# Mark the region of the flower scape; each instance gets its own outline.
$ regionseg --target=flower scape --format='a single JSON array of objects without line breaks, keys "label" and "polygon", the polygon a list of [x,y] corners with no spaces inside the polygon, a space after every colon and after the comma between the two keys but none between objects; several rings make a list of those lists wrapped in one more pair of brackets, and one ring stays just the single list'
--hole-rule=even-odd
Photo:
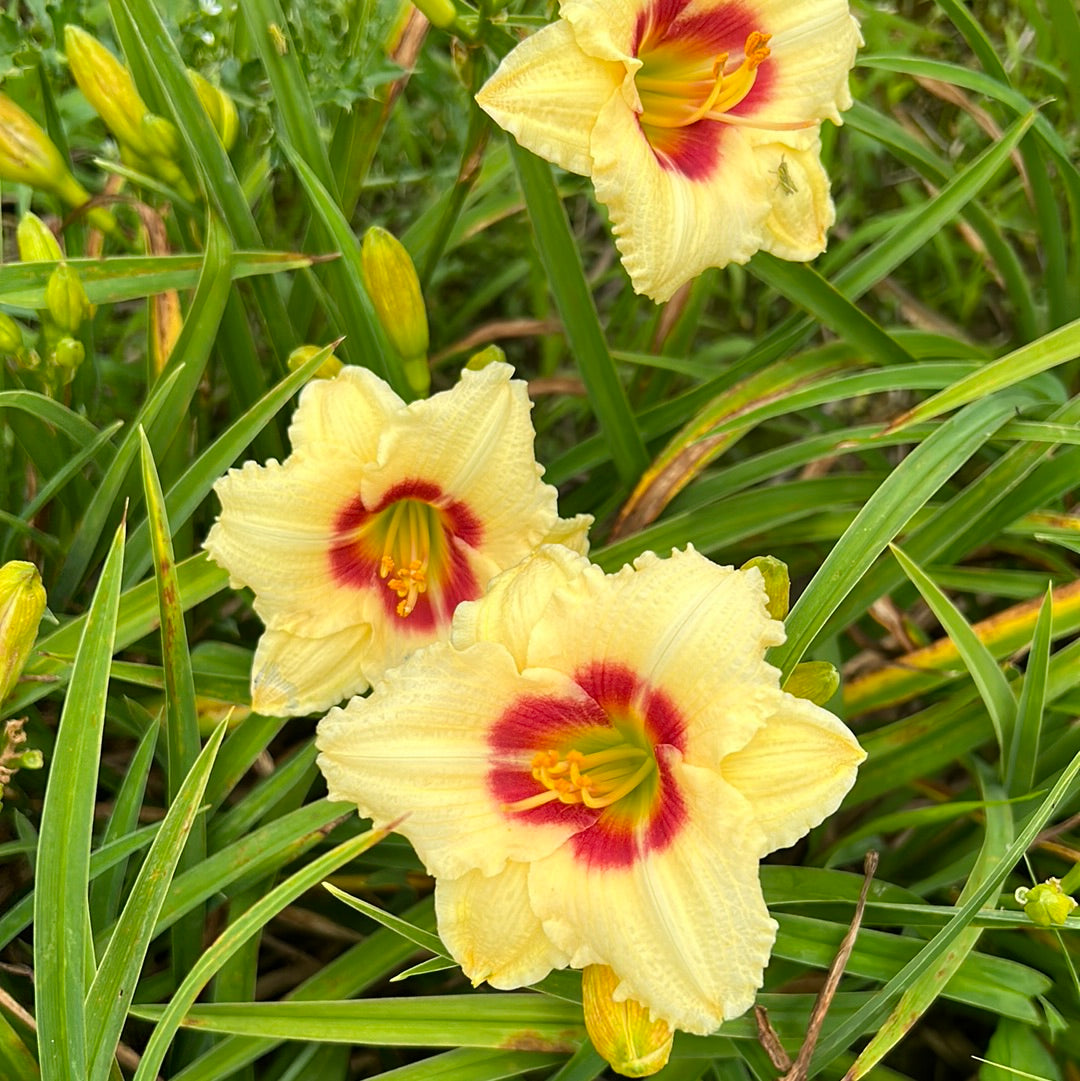
[{"label": "flower scape", "polygon": [[256,649],[252,677],[252,708],[266,715],[294,716],[321,710],[367,688],[371,682],[419,646],[446,635],[457,604],[478,598],[489,580],[547,541],[559,541],[584,552],[589,518],[559,519],[555,489],[540,480],[524,383],[512,379],[510,366],[496,362],[479,371],[465,370],[453,389],[407,405],[379,378],[364,368],[345,368],[333,379],[316,379],[305,388],[289,431],[293,452],[284,462],[250,463],[231,471],[214,486],[223,508],[204,545],[212,558],[229,571],[232,587],[249,586],[255,593],[254,609],[266,627]]},{"label": "flower scape", "polygon": [[769,616],[761,572],[718,567],[690,547],[663,560],[650,552],[611,576],[563,546],[552,544],[496,578],[484,597],[458,606],[449,638],[419,650],[376,684],[372,694],[331,711],[319,724],[317,744],[331,799],[351,801],[379,827],[396,822],[436,881],[438,932],[470,981],[505,989],[530,985],[558,967],[603,966],[615,975],[611,1003],[630,1000],[647,1008],[651,1022],[705,1034],[751,1007],[776,933],[760,891],[757,863],[766,853],[791,844],[837,808],[865,755],[850,732],[829,711],[779,690],[778,672],[763,659],[766,649],[783,641],[782,625]]},{"label": "flower scape", "polygon": [[661,302],[707,267],[746,262],[759,249],[789,260],[809,260],[824,250],[826,232],[836,217],[820,156],[820,125],[825,118],[840,123],[840,111],[851,106],[848,78],[861,37],[845,0],[560,0],[560,18],[516,46],[476,97],[481,107],[526,148],[569,171],[591,176],[598,200],[608,208],[616,243],[635,290]]}]

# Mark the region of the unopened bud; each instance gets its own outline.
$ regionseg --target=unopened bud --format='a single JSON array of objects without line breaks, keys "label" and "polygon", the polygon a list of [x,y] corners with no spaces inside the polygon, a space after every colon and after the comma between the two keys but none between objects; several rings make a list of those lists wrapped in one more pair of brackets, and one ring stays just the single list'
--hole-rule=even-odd
[{"label": "unopened bud", "polygon": [[784,685],[783,690],[798,698],[804,699],[819,705],[825,705],[833,696],[839,686],[840,678],[839,673],[833,665],[825,661],[811,661],[798,664]]},{"label": "unopened bud", "polygon": [[46,596],[38,570],[33,564],[21,561],[11,561],[0,567],[0,703],[9,695],[24,667],[36,638],[39,624],[45,610]]},{"label": "unopened bud", "polygon": [[55,236],[45,223],[32,212],[26,212],[18,224],[16,232],[17,243],[20,259],[24,262],[43,262],[60,261],[63,257],[59,244]]},{"label": "unopened bud", "polygon": [[787,615],[789,608],[790,580],[787,565],[773,556],[758,556],[743,564],[741,569],[746,570],[756,567],[762,573],[767,597],[767,609],[770,616],[774,619],[782,621]]},{"label": "unopened bud", "polygon": [[0,178],[27,184],[35,188],[59,194],[74,205],[79,205],[90,196],[71,175],[58,149],[43,129],[22,109],[4,94],[0,94]]},{"label": "unopened bud", "polygon": [[[318,353],[322,351],[322,347],[309,344],[297,347],[289,355],[287,359],[287,366],[290,371],[295,371]],[[336,376],[344,366],[334,353],[330,353],[312,376],[312,378],[325,379],[330,379]]]},{"label": "unopened bud", "polygon": [[65,382],[69,382],[85,358],[85,350],[82,342],[70,336],[64,336],[57,341],[52,351],[51,358],[54,364],[65,371]]},{"label": "unopened bud", "polygon": [[70,335],[77,331],[81,323],[90,313],[90,304],[84,288],[76,272],[67,263],[61,263],[50,276],[46,288],[46,302],[50,316],[60,329]]},{"label": "unopened bud", "polygon": [[5,313],[0,313],[0,352],[7,354],[17,354],[22,350],[23,344],[22,330],[17,322]]},{"label": "unopened bud", "polygon": [[465,365],[466,370],[478,371],[495,362],[505,362],[506,358],[505,352],[498,345],[490,344],[470,357]]},{"label": "unopened bud", "polygon": [[451,0],[414,0],[415,5],[428,20],[433,25],[441,29],[446,29],[452,26],[457,18],[457,10]]},{"label": "unopened bud", "polygon": [[583,1008],[587,1032],[595,1049],[617,1073],[629,1077],[645,1077],[656,1073],[666,1065],[670,1054],[674,1034],[670,1026],[664,1021],[652,1021],[647,1007],[633,1000],[615,1002],[612,996],[620,981],[612,969],[604,965],[588,965],[582,970]]},{"label": "unopened bud", "polygon": [[79,88],[119,143],[128,145],[138,153],[146,153],[142,138],[142,119],[148,110],[136,87],[129,70],[103,45],[92,36],[78,27],[68,24],[65,28],[65,50],[71,72]]},{"label": "unopened bud", "polygon": [[168,120],[150,112],[145,112],[140,121],[140,131],[142,142],[142,153],[152,160],[163,159],[172,164],[180,149],[180,137],[174,124]]},{"label": "unopened bud", "polygon": [[429,341],[428,324],[418,276],[407,250],[391,233],[374,225],[365,233],[361,250],[364,279],[380,322],[397,351],[406,362],[426,357]]},{"label": "unopened bud", "polygon": [[207,80],[198,72],[188,68],[188,74],[205,110],[227,151],[232,149],[238,133],[239,121],[235,104],[230,96]]},{"label": "unopened bud", "polygon": [[1059,879],[1052,877],[1033,887],[1018,887],[1015,892],[1015,898],[1023,907],[1025,913],[1034,924],[1041,927],[1063,926],[1068,916],[1077,906],[1077,901],[1063,890]]}]

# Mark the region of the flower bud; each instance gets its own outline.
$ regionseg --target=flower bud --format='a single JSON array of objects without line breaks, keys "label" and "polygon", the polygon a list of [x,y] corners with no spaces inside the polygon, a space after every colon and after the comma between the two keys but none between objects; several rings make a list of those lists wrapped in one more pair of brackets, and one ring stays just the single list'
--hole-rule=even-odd
[{"label": "flower bud", "polygon": [[498,346],[494,344],[490,344],[483,349],[472,355],[468,360],[465,366],[468,370],[478,371],[495,362],[505,362],[506,358],[505,352]]},{"label": "flower bud", "polygon": [[429,341],[428,324],[418,276],[407,250],[390,232],[373,225],[364,236],[361,252],[365,283],[380,321],[396,350],[406,362],[426,357]]},{"label": "flower bud", "polygon": [[23,344],[22,330],[17,322],[5,313],[0,313],[0,352],[7,354],[17,354],[22,350]]},{"label": "flower bud", "polygon": [[234,145],[238,132],[239,122],[236,107],[231,97],[206,79],[198,72],[188,68],[189,77],[207,114],[227,151]]},{"label": "flower bud", "polygon": [[141,153],[156,163],[159,158],[173,165],[180,149],[180,137],[174,124],[168,120],[147,111],[142,117],[139,125],[142,144]]},{"label": "flower bud", "polygon": [[810,701],[817,705],[825,705],[832,697],[839,686],[840,678],[839,673],[833,665],[825,661],[811,661],[798,664],[784,685],[783,690],[796,697]]},{"label": "flower bud", "polygon": [[755,567],[760,571],[763,577],[767,596],[767,609],[772,619],[783,620],[789,611],[790,578],[786,564],[772,556],[758,556],[746,562],[741,569],[746,570]]},{"label": "flower bud", "polygon": [[[22,109],[4,94],[0,94],[0,177],[47,191],[53,191],[74,181],[59,151],[43,129]],[[80,189],[83,202],[90,197]]]},{"label": "flower bud", "polygon": [[46,596],[38,570],[33,564],[21,561],[11,561],[0,567],[0,703],[9,695],[24,667],[36,638],[39,624],[46,607]]},{"label": "flower bud", "polygon": [[620,980],[610,967],[603,965],[588,965],[582,971],[583,1006],[586,1028],[593,1046],[618,1074],[629,1077],[645,1077],[656,1073],[666,1065],[671,1049],[674,1035],[670,1026],[664,1021],[651,1021],[647,1007],[633,1000],[615,1002],[612,996]]},{"label": "flower bud", "polygon": [[18,224],[16,233],[17,243],[20,259],[24,262],[42,262],[61,261],[63,257],[59,244],[55,236],[45,223],[32,212],[26,212]]},{"label": "flower bud", "polygon": [[51,354],[51,359],[54,364],[65,371],[65,382],[70,382],[75,372],[84,360],[85,354],[84,346],[79,340],[69,336],[63,336],[56,343]]},{"label": "flower bud", "polygon": [[65,49],[70,69],[79,88],[119,143],[128,145],[139,154],[146,154],[147,150],[142,141],[142,120],[148,110],[136,87],[130,72],[109,50],[92,36],[78,27],[68,24],[65,28]]},{"label": "flower bud", "polygon": [[[290,371],[295,371],[322,349],[321,347],[309,344],[297,347],[289,355],[287,359],[287,366]],[[336,376],[344,366],[334,353],[330,353],[311,378],[330,379]]]},{"label": "flower bud", "polygon": [[452,26],[457,18],[457,10],[451,0],[414,0],[415,5],[428,20],[433,25],[441,29],[446,29]]},{"label": "flower bud", "polygon": [[46,287],[46,302],[50,316],[60,329],[68,334],[75,334],[84,318],[90,314],[90,304],[84,288],[76,272],[67,263],[61,263],[51,274]]},{"label": "flower bud", "polygon": [[1025,913],[1032,922],[1040,927],[1063,926],[1066,919],[1077,906],[1077,901],[1063,890],[1059,879],[1052,877],[1032,888],[1020,887],[1015,891],[1015,898],[1023,907]]}]

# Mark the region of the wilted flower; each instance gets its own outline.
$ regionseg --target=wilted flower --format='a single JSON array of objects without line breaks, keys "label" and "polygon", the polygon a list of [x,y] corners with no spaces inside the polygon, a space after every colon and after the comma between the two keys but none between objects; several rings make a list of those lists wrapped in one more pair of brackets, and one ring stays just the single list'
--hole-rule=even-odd
[{"label": "wilted flower", "polygon": [[352,801],[379,825],[407,816],[399,825],[436,881],[436,908],[441,938],[471,980],[506,989],[534,983],[555,967],[609,966],[617,979],[613,999],[632,998],[669,1026],[704,1034],[750,1007],[776,931],[763,900],[757,873],[761,856],[792,843],[831,813],[851,786],[863,752],[847,728],[827,711],[779,690],[778,671],[763,660],[767,648],[783,641],[782,625],[768,616],[761,573],[718,567],[690,548],[662,560],[650,552],[612,576],[561,546],[549,546],[494,580],[482,600],[458,607],[449,641],[433,644],[387,674],[368,697],[331,711],[320,724],[317,740],[331,798]]},{"label": "wilted flower", "polygon": [[480,106],[527,148],[570,171],[591,176],[599,200],[608,208],[616,241],[635,290],[661,302],[706,267],[747,261],[759,248],[788,259],[806,260],[821,252],[834,212],[820,158],[819,121],[840,121],[839,111],[851,105],[846,81],[861,37],[844,0],[756,0],[752,5],[728,0],[628,0],[561,0],[559,20],[517,45],[476,97]]},{"label": "wilted flower", "polygon": [[457,604],[479,597],[490,579],[551,539],[584,549],[588,518],[559,519],[554,488],[539,481],[543,470],[535,463],[527,390],[507,365],[494,364],[479,372],[466,371],[454,389],[406,406],[383,381],[365,369],[347,367],[333,380],[314,380],[305,387],[290,430],[293,453],[284,463],[246,464],[216,483],[223,510],[205,543],[211,557],[229,571],[233,585],[253,588],[255,611],[267,626],[255,654],[252,682],[252,708],[272,715],[297,715],[324,708],[360,691],[419,646],[446,635]]}]

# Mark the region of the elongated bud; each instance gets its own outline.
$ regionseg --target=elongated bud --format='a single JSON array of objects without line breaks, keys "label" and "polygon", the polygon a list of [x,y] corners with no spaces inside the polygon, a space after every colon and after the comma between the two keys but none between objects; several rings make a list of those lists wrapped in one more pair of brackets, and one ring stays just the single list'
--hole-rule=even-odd
[{"label": "elongated bud", "polygon": [[188,69],[189,77],[207,114],[227,151],[233,147],[238,133],[239,121],[236,107],[231,97],[194,70]]},{"label": "elongated bud", "polygon": [[118,141],[128,145],[138,153],[146,154],[141,133],[142,119],[148,110],[136,87],[130,72],[106,47],[81,28],[68,24],[65,28],[65,49],[70,69],[78,87]]},{"label": "elongated bud", "polygon": [[58,149],[43,129],[23,110],[4,94],[0,94],[0,177],[19,183],[24,183],[41,190],[58,192],[74,185],[82,196],[75,200],[76,204],[86,201],[90,197],[72,177]]},{"label": "elongated bud", "polygon": [[[308,344],[295,348],[287,358],[287,366],[290,371],[295,371],[322,350],[320,346]],[[312,378],[323,379],[330,379],[336,376],[345,365],[331,352],[315,372]]]},{"label": "elongated bud", "polygon": [[21,561],[11,561],[0,567],[0,703],[9,695],[24,667],[36,638],[39,624],[46,606],[46,596],[38,570],[33,564]]},{"label": "elongated bud", "polygon": [[782,688],[793,696],[810,701],[818,705],[825,705],[832,697],[839,686],[839,673],[833,665],[824,661],[811,661],[798,664]]},{"label": "elongated bud", "polygon": [[0,313],[0,352],[7,354],[17,354],[22,350],[23,344],[22,330],[17,322],[5,313]]},{"label": "elongated bud", "polygon": [[51,274],[46,287],[46,300],[50,316],[59,328],[68,334],[75,334],[84,318],[90,314],[90,304],[84,288],[76,272],[67,263],[61,263]]},{"label": "elongated bud", "polygon": [[172,163],[179,152],[180,146],[180,138],[176,127],[169,120],[147,111],[142,117],[140,123],[140,135],[144,154],[152,160],[160,158]]},{"label": "elongated bud", "polygon": [[1033,887],[1018,887],[1015,892],[1015,898],[1023,907],[1025,913],[1034,924],[1041,927],[1063,926],[1068,916],[1077,906],[1077,901],[1063,890],[1060,879],[1052,877]]},{"label": "elongated bud", "polygon": [[20,221],[16,233],[17,243],[20,259],[24,262],[42,262],[61,261],[63,257],[59,244],[55,236],[45,223],[32,212],[26,212]]},{"label": "elongated bud", "polygon": [[773,619],[784,620],[789,610],[790,580],[787,565],[773,556],[758,556],[746,562],[741,569],[745,570],[755,567],[760,571],[763,577],[767,596],[767,610]]},{"label": "elongated bud", "polygon": [[407,250],[391,233],[374,225],[364,235],[361,251],[365,283],[380,321],[392,343],[405,362],[426,358],[429,342],[429,329],[418,276]]},{"label": "elongated bud", "polygon": [[618,1074],[629,1077],[645,1077],[656,1073],[666,1065],[670,1054],[674,1033],[664,1021],[651,1022],[648,1008],[633,1000],[615,1002],[612,996],[620,981],[612,969],[603,965],[589,965],[582,970],[583,1005],[586,1028],[593,1046]]}]

